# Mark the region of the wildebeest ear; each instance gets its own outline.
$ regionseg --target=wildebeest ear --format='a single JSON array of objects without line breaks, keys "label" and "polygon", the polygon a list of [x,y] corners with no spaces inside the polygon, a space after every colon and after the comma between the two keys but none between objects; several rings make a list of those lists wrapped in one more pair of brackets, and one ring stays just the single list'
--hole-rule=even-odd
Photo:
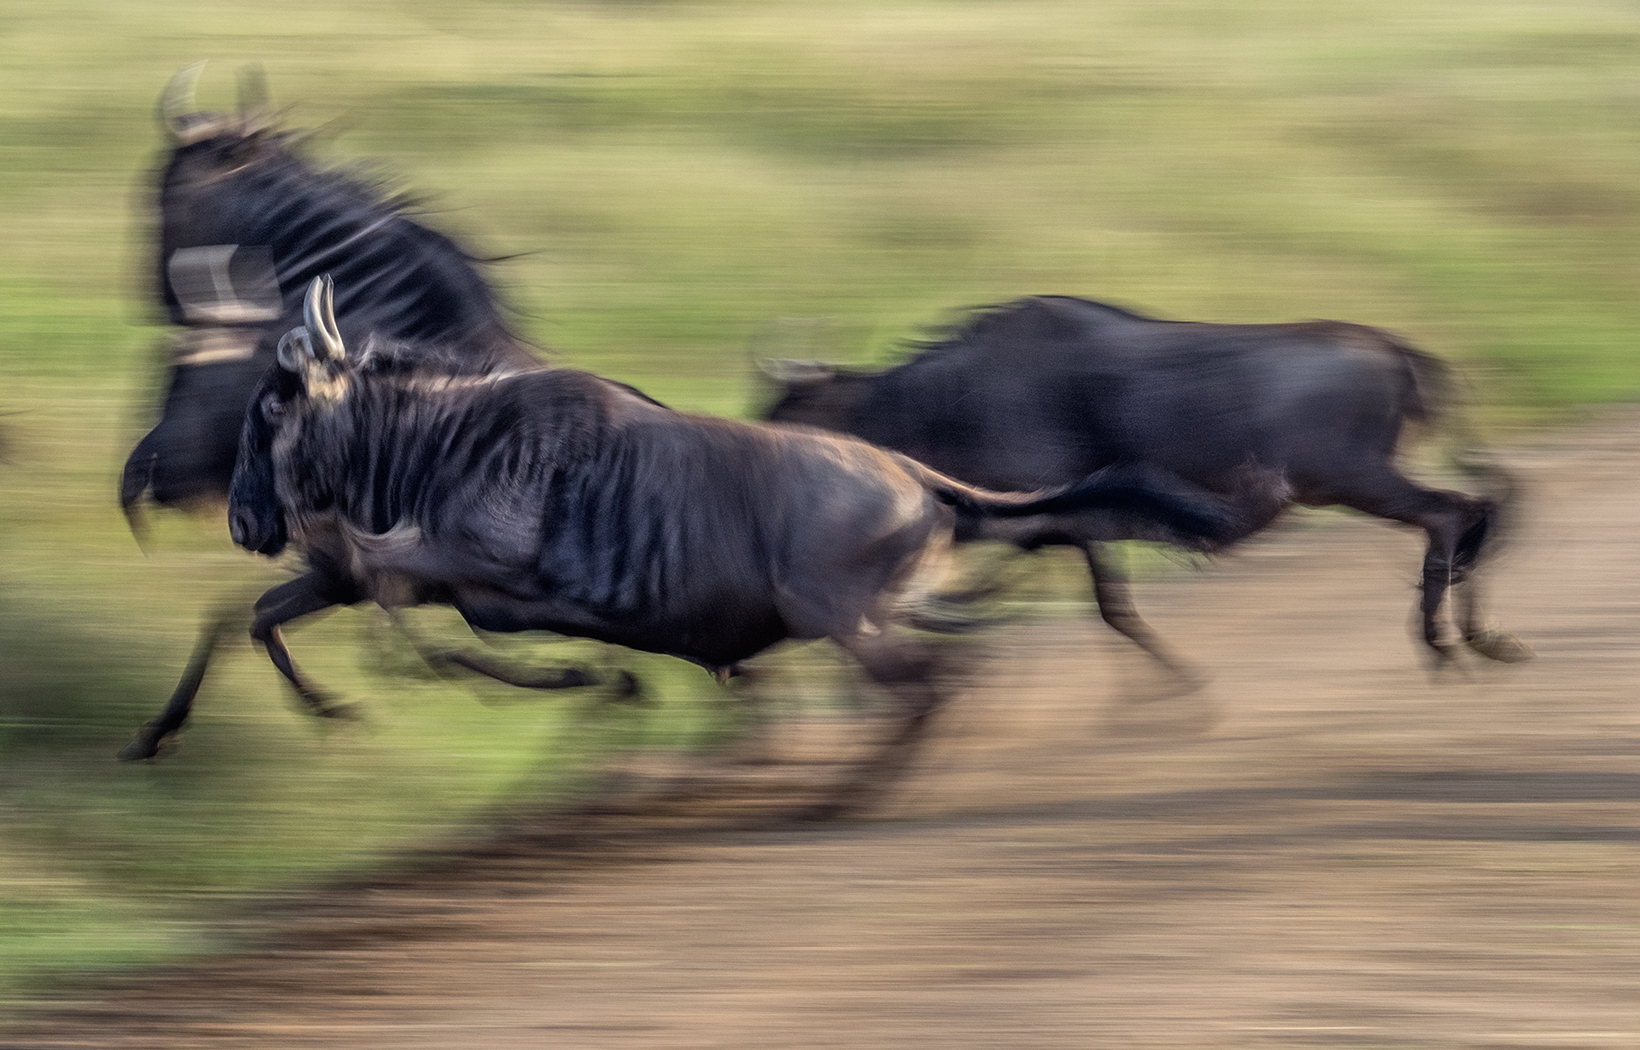
[{"label": "wildebeest ear", "polygon": [[836,366],[814,360],[769,359],[759,358],[756,363],[764,374],[777,382],[792,386],[798,386],[824,382],[834,377],[837,372]]},{"label": "wildebeest ear", "polygon": [[238,69],[239,109],[239,119],[243,129],[247,133],[264,130],[274,123],[273,107],[264,69],[260,64],[249,64]]},{"label": "wildebeest ear", "polygon": [[312,343],[307,327],[297,326],[285,334],[279,341],[276,352],[277,362],[281,368],[299,375],[305,373],[309,361],[313,359]]}]

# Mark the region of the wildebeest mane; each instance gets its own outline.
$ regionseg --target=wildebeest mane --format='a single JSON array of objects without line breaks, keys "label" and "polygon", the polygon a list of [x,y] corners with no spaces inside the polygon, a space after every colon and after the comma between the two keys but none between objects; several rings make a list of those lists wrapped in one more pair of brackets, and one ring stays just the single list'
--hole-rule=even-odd
[{"label": "wildebeest mane", "polygon": [[[362,345],[356,371],[362,376],[407,379],[420,378],[427,381],[513,374],[521,370],[509,362],[487,357],[474,357],[466,346],[449,340],[397,339],[353,325],[341,325],[344,335],[352,345]],[[598,382],[619,389],[653,405],[666,407],[663,403],[630,384],[601,377]],[[547,369],[561,375],[562,370]]]},{"label": "wildebeest mane", "polygon": [[905,352],[919,359],[936,358],[944,352],[982,342],[1018,339],[1073,338],[1086,323],[1088,311],[1096,311],[1121,318],[1139,321],[1153,321],[1157,319],[1120,306],[1068,296],[1029,296],[1002,303],[967,308],[955,321],[933,327],[923,338],[907,341]]},{"label": "wildebeest mane", "polygon": [[[233,149],[233,165],[218,176],[190,188],[195,193],[223,193],[218,210],[234,217],[233,242],[268,246],[275,265],[284,309],[292,317],[299,312],[302,292],[315,275],[331,272],[344,292],[338,307],[343,316],[366,320],[393,336],[436,337],[457,331],[508,327],[495,293],[476,270],[488,260],[471,255],[447,237],[416,222],[423,200],[393,188],[388,177],[357,166],[326,169],[310,163],[296,147],[296,134],[270,130],[234,140],[225,146],[212,140],[179,149],[169,168],[174,172],[190,150]],[[164,303],[173,323],[189,323],[174,289],[162,278]]]},{"label": "wildebeest mane", "polygon": [[135,530],[141,530],[137,507],[147,492],[161,505],[184,506],[226,495],[245,406],[262,375],[273,365],[276,343],[301,320],[301,291],[317,275],[328,272],[343,282],[340,321],[357,340],[370,333],[414,347],[414,368],[470,375],[543,366],[538,350],[514,333],[480,267],[485,261],[418,221],[416,199],[360,168],[320,168],[303,156],[297,132],[233,125],[215,134],[175,145],[158,178],[160,218],[155,285],[162,307],[185,330],[173,343],[173,359],[160,419],[127,458],[119,498]]}]

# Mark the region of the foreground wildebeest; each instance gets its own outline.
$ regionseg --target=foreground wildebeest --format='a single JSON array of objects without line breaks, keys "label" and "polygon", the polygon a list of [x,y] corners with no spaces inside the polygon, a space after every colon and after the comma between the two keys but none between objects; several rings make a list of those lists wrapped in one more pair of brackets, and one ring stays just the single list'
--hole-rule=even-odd
[{"label": "foreground wildebeest", "polygon": [[228,505],[233,539],[248,549],[272,556],[294,542],[307,557],[309,572],[264,594],[252,631],[299,693],[310,691],[281,640],[279,625],[335,605],[371,600],[389,609],[431,602],[452,605],[472,626],[491,631],[546,630],[684,658],[725,677],[734,665],[785,639],[831,638],[896,699],[904,717],[883,754],[903,755],[941,699],[931,650],[899,630],[917,596],[936,585],[954,534],[987,535],[997,520],[1029,516],[1079,520],[1090,533],[1126,537],[1143,518],[1151,535],[1200,545],[1216,543],[1237,528],[1227,507],[1193,500],[1142,468],[1096,475],[1051,493],[994,493],[960,483],[900,454],[811,429],[759,426],[675,412],[589,373],[558,369],[462,378],[401,371],[402,358],[368,344],[350,358],[327,306],[329,283],[314,282],[305,323],[280,342],[280,367],[267,376],[247,414]]},{"label": "foreground wildebeest", "polygon": [[[1436,614],[1449,587],[1468,580],[1498,524],[1504,493],[1481,497],[1420,486],[1401,474],[1394,459],[1407,422],[1434,423],[1451,400],[1452,381],[1444,364],[1375,328],[1329,321],[1257,325],[1165,321],[1075,297],[1041,296],[984,309],[900,366],[876,373],[843,370],[810,362],[770,371],[783,383],[766,417],[818,426],[897,450],[969,483],[1013,491],[1063,483],[1117,463],[1157,466],[1209,491],[1227,491],[1249,463],[1284,476],[1293,502],[1313,506],[1342,505],[1423,529],[1429,540],[1422,573],[1421,631],[1438,664],[1451,658],[1453,648],[1443,637]],[[1101,614],[1108,623],[1178,674],[1189,675],[1136,613],[1122,576],[1100,550],[1101,537],[1072,530],[1054,534],[1023,531],[1012,538],[1027,549],[1051,543],[1077,546],[1084,552]],[[1522,643],[1483,624],[1472,584],[1458,589],[1458,625],[1463,642],[1482,656],[1509,662],[1530,656]]]},{"label": "foreground wildebeest", "polygon": [[[412,219],[406,198],[385,196],[379,186],[345,171],[315,169],[295,148],[301,134],[277,127],[258,74],[242,82],[238,113],[194,112],[190,98],[200,65],[180,71],[163,94],[159,110],[171,147],[156,181],[159,224],[155,285],[169,321],[186,328],[174,347],[160,420],[127,458],[119,498],[134,530],[141,534],[139,510],[145,494],[162,506],[218,505],[227,495],[247,403],[262,378],[274,364],[277,339],[300,319],[305,288],[321,271],[341,275],[346,286],[336,308],[344,323],[397,339],[433,341],[439,352],[424,356],[421,367],[462,375],[542,366],[531,347],[510,330],[495,294],[468,251]],[[140,731],[120,757],[146,758],[185,721],[218,641],[247,618],[244,606],[233,606],[207,621],[190,663],[163,713]],[[576,667],[523,681],[466,654],[439,654],[459,666],[536,688],[592,684],[598,676]]]}]

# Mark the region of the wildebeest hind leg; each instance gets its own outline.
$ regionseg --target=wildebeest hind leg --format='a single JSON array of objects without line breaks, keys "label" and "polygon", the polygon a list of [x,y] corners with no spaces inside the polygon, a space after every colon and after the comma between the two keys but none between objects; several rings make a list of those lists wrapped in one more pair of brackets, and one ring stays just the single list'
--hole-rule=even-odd
[{"label": "wildebeest hind leg", "polygon": [[163,711],[154,719],[142,727],[128,744],[117,754],[120,761],[130,761],[151,758],[158,754],[159,746],[164,739],[179,730],[188,717],[213,655],[223,636],[249,619],[248,610],[241,604],[236,604],[209,618],[200,634],[186,670]]},{"label": "wildebeest hind leg", "polygon": [[[1363,479],[1352,490],[1331,500],[1374,515],[1416,526],[1424,530],[1429,540],[1422,568],[1419,610],[1424,641],[1434,657],[1437,669],[1450,664],[1456,648],[1442,636],[1438,615],[1443,601],[1452,584],[1463,579],[1463,569],[1454,572],[1460,539],[1484,518],[1483,502],[1459,493],[1423,488],[1394,472],[1386,470]],[[1459,613],[1473,625],[1477,615],[1472,607]]]},{"label": "wildebeest hind leg", "polygon": [[899,720],[873,752],[844,779],[826,801],[805,814],[812,819],[830,819],[860,808],[907,770],[933,716],[946,700],[935,681],[936,662],[930,650],[910,640],[880,634],[873,637],[855,635],[835,640],[857,660],[870,679],[890,693],[897,703]]},{"label": "wildebeest hind leg", "polygon": [[617,671],[612,680],[591,669],[578,666],[566,666],[537,669],[514,668],[482,655],[453,649],[438,649],[426,644],[401,616],[393,614],[393,622],[424,661],[436,671],[443,673],[457,668],[520,688],[546,691],[612,685],[617,700],[635,702],[640,694],[640,685],[635,676],[624,670]]},{"label": "wildebeest hind leg", "polygon": [[1090,542],[1082,546],[1091,577],[1098,611],[1105,622],[1137,645],[1189,687],[1199,687],[1203,682],[1202,676],[1189,665],[1177,657],[1138,613],[1133,603],[1124,572],[1102,549],[1102,544]]},{"label": "wildebeest hind leg", "polygon": [[256,613],[250,632],[252,637],[263,644],[271,660],[293,687],[308,710],[321,717],[352,717],[352,705],[340,704],[313,685],[297,670],[280,631],[281,625],[339,604],[350,604],[355,596],[337,594],[334,580],[317,572],[311,572],[268,590],[256,603]]}]

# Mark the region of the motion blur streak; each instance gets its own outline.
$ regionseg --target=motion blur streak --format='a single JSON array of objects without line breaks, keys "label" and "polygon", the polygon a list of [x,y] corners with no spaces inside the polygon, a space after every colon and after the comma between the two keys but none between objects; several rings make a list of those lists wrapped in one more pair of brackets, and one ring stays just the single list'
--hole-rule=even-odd
[{"label": "motion blur streak", "polygon": [[[0,997],[28,996],[80,971],[222,948],[248,894],[291,892],[419,843],[488,835],[505,818],[564,806],[624,760],[639,793],[675,751],[708,767],[757,706],[769,758],[815,758],[741,771],[751,786],[652,834],[604,824],[608,853],[540,847],[454,866],[476,874],[324,910],[286,934],[290,963],[238,961],[44,1032],[61,1041],[540,1045],[542,1025],[572,1025],[576,1045],[1028,1045],[1032,1046],[1627,1045],[1639,1043],[1635,837],[1634,487],[1640,423],[1593,409],[1640,394],[1633,13],[1595,0],[1328,5],[1281,0],[660,3],[407,0],[386,4],[13,0],[1,20],[11,60],[0,66],[0,304]],[[404,642],[363,611],[343,610],[291,634],[312,676],[364,704],[363,725],[315,724],[290,708],[258,653],[233,643],[211,671],[185,745],[160,762],[119,766],[108,758],[169,690],[205,609],[285,578],[231,544],[223,516],[155,515],[148,557],[135,548],[113,498],[123,458],[153,423],[173,329],[152,297],[151,173],[167,144],[154,102],[177,69],[205,58],[198,109],[235,111],[237,67],[263,65],[284,127],[323,129],[306,147],[321,166],[375,157],[375,172],[425,197],[419,215],[483,258],[520,337],[682,410],[744,415],[758,399],[748,357],[804,357],[883,369],[947,312],[1028,295],[1074,295],[1168,316],[1241,324],[1333,317],[1385,329],[1455,365],[1482,436],[1524,481],[1520,526],[1487,579],[1486,606],[1539,652],[1537,663],[1430,676],[1406,651],[1416,537],[1347,516],[1304,513],[1199,574],[1143,547],[1128,552],[1136,606],[1209,684],[1183,696],[1088,616],[1085,567],[1060,551],[1029,557],[997,612],[1015,623],[950,641],[968,664],[933,747],[891,807],[856,825],[739,837],[679,831],[786,812],[808,769],[851,755],[882,699],[828,656],[793,646],[725,688],[666,657],[632,656],[649,706],[538,699],[424,676]],[[504,658],[600,662],[599,650],[502,642]],[[468,639],[455,617],[417,611],[411,625],[433,645]],[[440,927],[453,913],[475,918],[465,940]]]}]

